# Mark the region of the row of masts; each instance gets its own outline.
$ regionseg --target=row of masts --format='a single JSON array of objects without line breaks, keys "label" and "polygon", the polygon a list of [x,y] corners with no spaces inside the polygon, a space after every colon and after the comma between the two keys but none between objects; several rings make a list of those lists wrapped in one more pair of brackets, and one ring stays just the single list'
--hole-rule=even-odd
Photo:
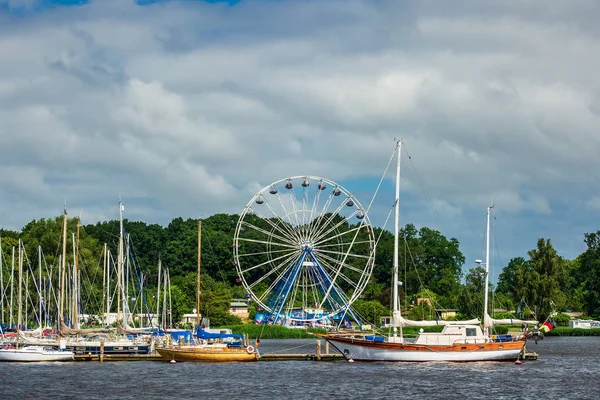
[{"label": "row of masts", "polygon": [[[80,315],[81,299],[81,278],[79,246],[81,222],[77,219],[77,229],[72,235],[73,259],[72,268],[67,266],[67,227],[68,217],[66,209],[63,214],[62,235],[62,253],[58,257],[58,283],[59,291],[58,302],[51,277],[54,272],[46,267],[46,279],[42,274],[43,254],[41,246],[38,246],[38,279],[33,279],[35,288],[38,293],[38,312],[34,317],[41,328],[50,325],[50,316],[52,304],[48,299],[54,297],[59,324],[68,322],[67,316],[70,315],[70,322],[75,329],[79,329],[82,315]],[[17,326],[20,330],[24,326],[23,310],[26,324],[29,319],[28,304],[33,302],[33,298],[29,296],[30,276],[34,276],[31,265],[27,264],[31,273],[23,273],[23,264],[26,257],[23,243],[19,238],[17,248],[12,248],[12,265],[9,280],[5,285],[4,265],[5,261],[0,240],[0,324],[5,325],[7,315],[10,326],[14,326],[15,270],[15,260],[17,267]],[[120,231],[118,248],[116,290],[117,302],[116,319],[117,323],[133,321],[129,303],[129,274],[130,268],[129,257],[125,257],[125,242],[122,218],[123,206],[120,202]],[[159,259],[158,287],[156,301],[156,317],[161,327],[172,326],[172,318],[171,283],[168,269],[161,270],[162,266]],[[103,245],[103,288],[99,311],[104,325],[108,326],[113,302],[111,292],[111,266],[114,266],[108,245]],[[144,276],[140,273],[138,285],[133,291],[139,290],[137,300],[140,306],[140,315],[148,314],[149,320],[153,321],[148,309],[144,310]],[[8,303],[8,313],[5,313],[5,303]],[[25,300],[23,296],[23,287],[26,287]],[[7,296],[10,287],[10,300]],[[127,245],[127,254],[129,254],[129,245]]]}]

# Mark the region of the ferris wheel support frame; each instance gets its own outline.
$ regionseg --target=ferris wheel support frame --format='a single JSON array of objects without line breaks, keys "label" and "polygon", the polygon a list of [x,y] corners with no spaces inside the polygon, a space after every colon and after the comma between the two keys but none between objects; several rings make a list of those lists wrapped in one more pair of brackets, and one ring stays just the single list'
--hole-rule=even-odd
[{"label": "ferris wheel support frame", "polygon": [[[319,285],[322,292],[330,291],[329,295],[323,299],[322,303],[318,305],[320,309],[326,301],[330,303],[334,301],[340,305],[344,315],[349,314],[355,322],[361,325],[361,320],[357,318],[345,297],[340,293],[334,285],[332,285],[332,280],[330,276],[314,254],[311,249],[307,247],[304,250],[303,254],[286,278],[284,286],[280,289],[275,297],[275,301],[270,303],[276,311],[269,314],[267,320],[272,320],[273,323],[276,323],[287,314],[282,313],[283,307],[286,303],[293,285],[308,255],[317,268],[311,269],[311,273],[316,274],[321,278],[317,281],[323,284]],[[312,321],[317,321],[325,317],[321,316],[312,319]],[[291,320],[297,320],[288,315],[286,316]]]}]

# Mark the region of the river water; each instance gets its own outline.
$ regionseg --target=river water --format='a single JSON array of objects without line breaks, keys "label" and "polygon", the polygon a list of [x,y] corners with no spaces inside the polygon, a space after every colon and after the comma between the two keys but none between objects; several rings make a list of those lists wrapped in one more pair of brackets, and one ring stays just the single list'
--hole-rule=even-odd
[{"label": "river water", "polygon": [[[524,361],[520,366],[511,362],[493,363],[365,363],[294,361],[218,364],[149,362],[84,362],[21,364],[0,363],[0,398],[35,399],[166,399],[174,398],[191,399],[205,398],[218,399],[355,399],[401,398],[422,399],[600,399],[600,337],[550,337],[536,343],[528,343],[528,350],[539,353],[538,361]],[[263,340],[259,350],[264,353],[314,353],[316,340]]]}]

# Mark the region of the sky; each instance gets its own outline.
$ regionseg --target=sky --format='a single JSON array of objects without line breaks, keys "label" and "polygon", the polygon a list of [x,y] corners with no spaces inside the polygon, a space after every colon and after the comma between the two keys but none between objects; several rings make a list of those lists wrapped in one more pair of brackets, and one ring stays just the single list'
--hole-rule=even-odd
[{"label": "sky", "polygon": [[[293,175],[318,175],[344,185],[364,204],[369,203],[398,138],[404,139],[400,222],[431,227],[459,240],[468,270],[476,258],[483,258],[486,207],[494,204],[492,282],[511,257],[526,256],[540,237],[549,238],[560,255],[571,260],[584,251],[583,233],[599,230],[600,198],[600,77],[600,3],[593,0],[541,0],[486,2],[475,0],[438,1],[362,0],[243,0],[213,1],[173,0],[0,0],[0,228],[19,230],[30,220],[59,216],[65,203],[70,214],[81,215],[84,224],[118,218],[118,198],[124,201],[126,218],[165,225],[174,217],[197,218],[219,213],[238,213],[257,191],[275,181]],[[393,176],[389,174],[369,213],[372,223],[381,226],[394,199]]]}]

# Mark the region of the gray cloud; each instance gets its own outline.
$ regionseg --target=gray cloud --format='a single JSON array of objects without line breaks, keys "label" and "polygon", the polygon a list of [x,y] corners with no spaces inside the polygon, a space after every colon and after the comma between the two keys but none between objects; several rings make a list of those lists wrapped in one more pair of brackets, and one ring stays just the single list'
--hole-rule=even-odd
[{"label": "gray cloud", "polygon": [[[447,5],[436,2],[359,1],[243,2],[233,7],[192,2],[170,2],[140,8],[131,2],[104,0],[80,7],[57,8],[21,19],[0,13],[0,179],[1,226],[18,229],[30,219],[59,214],[65,197],[90,220],[113,218],[116,198],[123,195],[129,218],[164,223],[173,217],[238,211],[256,190],[281,177],[302,174],[322,175],[354,188],[366,204],[392,150],[394,137],[404,136],[412,162],[404,165],[405,220],[436,227],[460,240],[469,259],[479,257],[484,210],[492,201],[498,206],[498,238],[507,258],[525,253],[539,236],[551,237],[562,255],[573,257],[583,250],[582,233],[597,229],[585,214],[597,209],[599,173],[597,169],[600,81],[597,74],[600,58],[597,2],[554,2],[552,7],[541,1],[488,4],[466,0]],[[384,219],[391,200],[389,183],[372,212],[376,222]]]}]

